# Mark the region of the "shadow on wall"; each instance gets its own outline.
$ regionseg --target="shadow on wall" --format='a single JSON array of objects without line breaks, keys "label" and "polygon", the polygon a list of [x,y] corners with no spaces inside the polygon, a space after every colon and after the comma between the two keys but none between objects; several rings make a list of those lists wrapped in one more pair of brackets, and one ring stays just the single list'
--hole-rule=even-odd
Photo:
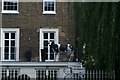
[{"label": "shadow on wall", "polygon": [[25,61],[29,62],[30,60],[31,62],[32,52],[33,51],[29,50],[24,53]]}]

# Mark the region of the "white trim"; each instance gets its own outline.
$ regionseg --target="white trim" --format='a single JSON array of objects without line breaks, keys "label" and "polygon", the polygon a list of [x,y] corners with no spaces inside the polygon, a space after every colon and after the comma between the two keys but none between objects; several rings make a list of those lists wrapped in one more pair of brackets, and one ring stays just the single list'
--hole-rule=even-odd
[{"label": "white trim", "polygon": [[[55,32],[55,37],[54,40],[55,38],[55,43],[58,44],[59,42],[59,30],[58,29],[54,29],[53,27],[53,29],[45,28],[40,28],[39,41],[39,61],[42,61],[41,58],[42,60],[41,55],[41,49],[43,49],[43,33],[46,32]],[[50,59],[46,60],[47,61],[55,61],[53,60],[48,60]]]},{"label": "white trim", "polygon": [[[19,61],[19,28],[1,28],[1,61]],[[3,39],[4,35],[4,32],[15,32],[16,33],[15,40],[16,53],[15,56],[16,59],[14,60],[12,60],[8,59],[10,60],[5,60],[4,57],[4,47],[3,49],[4,45],[4,37]]]},{"label": "white trim", "polygon": [[21,67],[26,67],[24,66],[33,67],[43,67],[48,66],[52,67],[59,66],[57,67],[66,66],[66,67],[69,66],[70,64],[75,65],[82,65],[82,63],[78,62],[51,62],[53,63],[49,62],[19,62],[15,61],[17,62],[13,61],[15,62],[3,61],[1,62],[0,60],[0,66],[11,66],[15,67],[13,66],[18,67],[18,66]]},{"label": "white trim", "polygon": [[19,12],[17,11],[10,11],[6,10],[8,11],[4,10],[0,13],[4,13],[8,14],[12,13],[10,14],[19,14]]},{"label": "white trim", "polygon": [[[43,14],[56,14],[56,0],[43,0]],[[45,2],[48,2],[46,1],[50,2],[54,2],[54,11],[45,11],[45,10],[44,7],[45,9],[44,5],[45,7]]]},{"label": "white trim", "polygon": [[[2,0],[2,9],[1,13],[5,14],[3,13],[8,14],[19,14],[19,10],[18,12],[19,8],[18,9],[19,5],[19,0]],[[4,10],[4,1],[17,2],[17,10]]]},{"label": "white trim", "polygon": [[54,11],[43,11],[43,14],[56,14],[56,12]]}]

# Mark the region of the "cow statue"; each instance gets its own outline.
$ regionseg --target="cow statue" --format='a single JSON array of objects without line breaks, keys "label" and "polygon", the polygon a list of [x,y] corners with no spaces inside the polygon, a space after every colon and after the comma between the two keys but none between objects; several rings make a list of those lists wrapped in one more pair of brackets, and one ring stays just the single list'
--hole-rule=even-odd
[{"label": "cow statue", "polygon": [[55,44],[54,41],[50,41],[49,43],[50,49],[52,49],[55,54],[55,58],[57,58],[55,60],[59,59],[60,52],[63,51],[61,52],[66,52],[69,57],[70,55],[69,60],[69,62],[74,55],[74,51],[73,47],[69,44]]}]

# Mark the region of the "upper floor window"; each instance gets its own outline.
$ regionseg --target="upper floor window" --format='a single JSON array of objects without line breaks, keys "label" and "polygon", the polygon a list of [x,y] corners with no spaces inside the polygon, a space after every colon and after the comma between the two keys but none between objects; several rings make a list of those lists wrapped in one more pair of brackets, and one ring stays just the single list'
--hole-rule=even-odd
[{"label": "upper floor window", "polygon": [[56,14],[56,10],[54,9],[56,9],[56,5],[55,0],[43,0],[43,14]]},{"label": "upper floor window", "polygon": [[19,59],[19,29],[14,28],[16,29],[13,28],[13,29],[6,28],[2,28],[1,31],[1,60],[4,61],[18,61]]},{"label": "upper floor window", "polygon": [[2,0],[2,13],[19,13],[18,10],[18,0]]}]

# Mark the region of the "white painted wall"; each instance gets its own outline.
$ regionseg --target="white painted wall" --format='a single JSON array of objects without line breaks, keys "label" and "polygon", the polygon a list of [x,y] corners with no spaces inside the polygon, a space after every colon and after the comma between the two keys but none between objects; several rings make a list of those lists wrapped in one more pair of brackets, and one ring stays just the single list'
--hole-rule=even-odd
[{"label": "white painted wall", "polygon": [[57,77],[60,78],[64,78],[65,77],[64,70],[63,72],[64,68],[60,68],[58,72],[58,73]]},{"label": "white painted wall", "polygon": [[36,69],[35,71],[34,67],[22,67],[20,71],[20,76],[22,74],[26,74],[31,78],[36,78]]}]

